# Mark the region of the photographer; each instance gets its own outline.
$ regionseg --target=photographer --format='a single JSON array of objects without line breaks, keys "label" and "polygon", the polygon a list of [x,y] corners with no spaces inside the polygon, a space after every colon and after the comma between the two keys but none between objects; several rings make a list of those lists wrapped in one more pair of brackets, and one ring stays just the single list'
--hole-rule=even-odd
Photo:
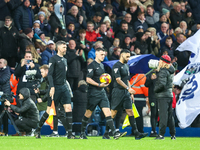
[{"label": "photographer", "polygon": [[[9,82],[11,74],[10,71],[9,67],[7,65],[7,61],[4,59],[0,59],[0,91],[4,93],[5,94],[10,94],[10,84]],[[5,114],[2,119],[3,126],[4,130],[3,131],[4,133],[0,135],[7,135],[8,133],[8,118],[7,114]],[[0,102],[1,103],[0,106],[0,115],[4,109],[4,106],[2,102]],[[1,124],[0,122],[0,126],[1,128]],[[0,121],[1,123],[1,119]]]},{"label": "photographer", "polygon": [[169,126],[171,137],[172,141],[176,139],[175,134],[176,133],[175,128],[174,120],[173,116],[172,105],[172,100],[173,96],[172,91],[172,86],[173,78],[175,70],[173,66],[170,62],[171,62],[171,58],[167,55],[162,55],[160,59],[159,64],[157,70],[157,79],[155,83],[155,87],[154,90],[156,97],[158,101],[159,117],[160,117],[159,128],[159,136],[155,139],[162,140],[164,139],[164,135],[166,131],[167,126]]},{"label": "photographer", "polygon": [[40,67],[41,74],[42,76],[41,83],[39,83],[39,86],[37,83],[35,88],[34,86],[34,92],[38,95],[37,100],[38,104],[37,102],[37,107],[39,111],[39,117],[41,118],[42,116],[45,112],[47,108],[47,100],[49,95],[48,94],[49,86],[47,78],[48,72],[48,65],[44,65]]},{"label": "photographer", "polygon": [[[41,78],[41,74],[39,69],[39,65],[33,62],[33,56],[31,52],[29,51],[28,50],[25,54],[24,59],[22,59],[20,64],[17,67],[14,74],[15,74],[16,77],[20,79],[19,80],[17,91],[17,95],[18,94],[20,89],[24,87],[27,87],[30,91],[31,97],[35,102],[36,100],[36,96],[34,90],[33,85],[37,83],[36,79],[40,79]],[[31,70],[36,72],[30,75],[27,75],[26,71],[30,71]]]},{"label": "photographer", "polygon": [[8,106],[14,111],[17,113],[18,113],[23,117],[18,117],[20,118],[16,120],[15,123],[18,128],[20,132],[26,132],[26,136],[27,135],[32,131],[32,129],[37,127],[37,123],[39,122],[39,113],[35,104],[30,97],[30,90],[27,88],[21,88],[19,92],[19,100],[22,100],[22,106],[20,108],[16,106],[12,105],[11,104],[7,99],[4,103],[4,105]]}]

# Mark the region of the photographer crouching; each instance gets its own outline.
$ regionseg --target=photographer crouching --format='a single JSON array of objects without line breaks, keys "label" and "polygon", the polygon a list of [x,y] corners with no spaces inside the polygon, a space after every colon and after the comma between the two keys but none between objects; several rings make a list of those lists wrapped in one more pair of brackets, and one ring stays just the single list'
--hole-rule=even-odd
[{"label": "photographer crouching", "polygon": [[20,108],[16,106],[12,105],[11,104],[8,100],[5,100],[4,105],[5,105],[11,108],[14,112],[19,113],[21,117],[15,121],[15,123],[18,128],[20,132],[26,132],[26,135],[29,135],[32,131],[32,129],[37,127],[37,123],[39,122],[39,113],[37,108],[35,104],[31,98],[30,97],[30,90],[27,88],[21,88],[19,92],[19,100],[22,100],[22,106]]},{"label": "photographer crouching", "polygon": [[27,87],[30,91],[31,97],[34,102],[36,102],[36,94],[35,94],[33,85],[37,84],[38,80],[41,79],[41,74],[39,68],[39,64],[35,63],[33,60],[33,56],[31,52],[30,51],[26,51],[25,54],[24,59],[22,59],[20,64],[19,64],[15,70],[15,73],[14,73],[17,78],[19,78],[19,81],[17,89],[17,94],[19,94],[20,89],[24,87]]},{"label": "photographer crouching", "polygon": [[175,134],[176,133],[175,129],[175,125],[173,115],[172,105],[173,97],[172,91],[173,79],[175,70],[173,66],[170,62],[171,62],[171,58],[167,55],[162,55],[160,58],[157,69],[156,70],[157,72],[154,78],[157,78],[155,84],[154,92],[158,101],[159,117],[160,117],[159,126],[159,136],[155,139],[159,140],[163,140],[164,139],[164,135],[166,131],[167,126],[168,126],[170,131],[172,141],[176,139]]}]

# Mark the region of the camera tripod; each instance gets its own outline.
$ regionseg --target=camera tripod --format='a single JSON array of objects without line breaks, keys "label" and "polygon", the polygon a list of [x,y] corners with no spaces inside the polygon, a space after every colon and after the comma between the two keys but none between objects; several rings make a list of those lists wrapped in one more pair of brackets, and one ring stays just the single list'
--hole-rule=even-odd
[{"label": "camera tripod", "polygon": [[6,107],[5,111],[4,109],[0,116],[0,119],[2,119],[5,114],[7,114],[9,119],[10,119],[11,122],[15,129],[17,133],[21,136],[21,133],[15,124],[15,123],[12,117],[9,113]]}]

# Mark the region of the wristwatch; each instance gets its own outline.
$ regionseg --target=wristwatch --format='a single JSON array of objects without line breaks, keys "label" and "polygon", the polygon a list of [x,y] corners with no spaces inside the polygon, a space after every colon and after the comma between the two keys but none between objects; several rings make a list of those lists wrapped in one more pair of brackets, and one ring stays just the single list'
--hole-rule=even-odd
[{"label": "wristwatch", "polygon": [[129,87],[125,88],[128,90],[129,90]]}]

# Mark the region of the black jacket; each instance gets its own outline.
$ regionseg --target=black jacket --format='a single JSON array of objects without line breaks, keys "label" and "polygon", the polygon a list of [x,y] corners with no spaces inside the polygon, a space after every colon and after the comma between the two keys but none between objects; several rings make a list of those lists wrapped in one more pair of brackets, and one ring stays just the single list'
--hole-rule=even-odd
[{"label": "black jacket", "polygon": [[17,29],[16,28],[11,26],[12,27],[8,28],[4,26],[5,27],[0,28],[0,56],[3,57],[7,58],[8,57],[16,57],[17,55],[18,45],[17,41],[18,43],[18,38],[19,34]]},{"label": "black jacket", "polygon": [[[32,28],[33,23],[34,19],[34,14],[31,8],[32,7],[27,8],[23,5],[19,7],[18,7],[15,12],[14,20],[15,22],[15,26],[16,26],[18,30],[23,30],[23,31],[27,28]],[[29,23],[29,18],[30,20],[29,15],[27,9],[29,9],[31,13],[31,20],[32,18],[31,22],[31,26]]]},{"label": "black jacket", "polygon": [[[31,93],[31,95],[35,95],[35,93],[33,89],[34,89],[33,86],[33,85],[37,83],[37,81],[26,81],[26,76],[25,74],[26,70],[26,66],[25,64],[22,68],[21,65],[21,63],[20,63],[15,70],[15,73],[14,73],[17,78],[19,78],[19,81],[17,89],[17,94],[18,94],[20,89],[24,87],[29,88],[29,89]],[[41,77],[41,73],[39,69],[39,65],[35,63],[34,62],[35,66],[36,67],[32,68],[29,66],[28,70],[35,70],[37,71],[35,77],[36,79],[40,79]]]},{"label": "black jacket", "polygon": [[50,17],[49,20],[49,22],[48,22],[51,26],[51,33],[54,34],[56,28],[60,28],[59,29],[60,32],[62,28],[62,26],[59,19],[56,15],[55,12],[53,12]]},{"label": "black jacket", "polygon": [[25,118],[31,119],[34,122],[39,122],[39,112],[35,104],[31,98],[30,97],[30,90],[29,92],[28,88],[22,88],[20,91],[20,92],[23,96],[24,98],[22,102],[22,106],[20,108],[16,106],[12,105],[10,106],[13,111],[19,113],[20,113],[21,116]]},{"label": "black jacket", "polygon": [[24,58],[26,47],[29,45],[33,45],[34,47],[34,42],[33,44],[32,39],[29,38],[23,33],[19,35],[19,45],[20,49],[19,56],[20,59]]},{"label": "black jacket", "polygon": [[103,39],[103,43],[105,50],[106,48],[107,52],[112,45],[114,40],[111,36],[111,38],[107,37],[107,35],[106,35],[100,31],[99,33]]},{"label": "black jacket", "polygon": [[155,101],[156,98],[154,90],[156,79],[152,80],[151,77],[153,73],[156,73],[154,72],[151,73],[146,76],[146,79],[145,86],[148,87],[148,93],[149,101]]},{"label": "black jacket", "polygon": [[5,68],[0,69],[0,91],[3,91],[5,93],[10,94],[10,77],[11,75],[9,67],[8,66]]},{"label": "black jacket", "polygon": [[162,99],[163,98],[172,98],[173,96],[172,92],[173,78],[174,75],[173,75],[175,71],[174,67],[171,65],[169,69],[165,68],[161,68],[159,72],[157,74],[157,79],[155,85],[154,91],[156,95],[156,98]]},{"label": "black jacket", "polygon": [[179,27],[180,22],[184,20],[184,18],[182,14],[177,12],[173,9],[172,9],[170,13],[170,17],[172,26],[173,29],[177,29],[175,28]]},{"label": "black jacket", "polygon": [[83,57],[81,56],[77,56],[76,53],[76,49],[72,50],[71,49],[67,50],[67,51],[65,56],[64,56],[67,60],[68,67],[67,76],[68,77],[75,77],[75,78],[79,77],[81,69],[81,64],[83,61]]}]

